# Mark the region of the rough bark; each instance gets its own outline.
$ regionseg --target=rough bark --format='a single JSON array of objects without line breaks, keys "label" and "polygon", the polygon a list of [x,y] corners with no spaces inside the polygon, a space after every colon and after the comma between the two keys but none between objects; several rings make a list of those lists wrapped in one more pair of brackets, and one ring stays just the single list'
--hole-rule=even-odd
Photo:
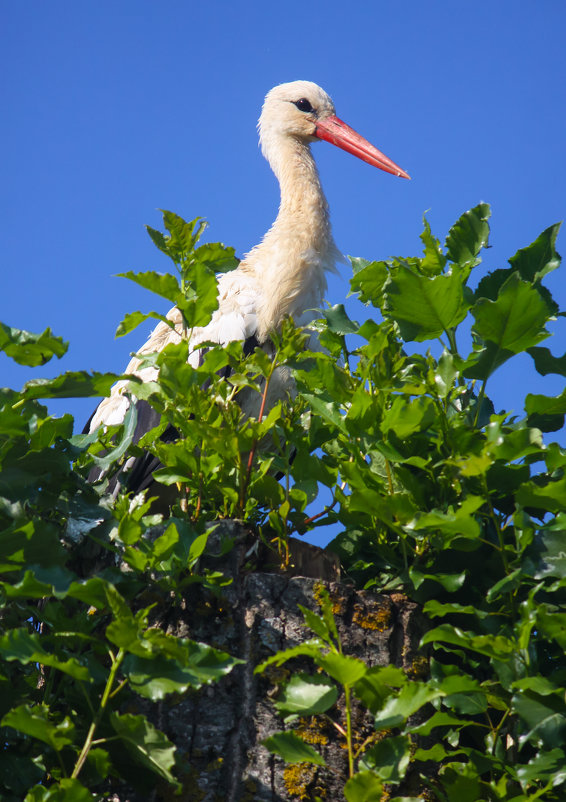
[{"label": "rough bark", "polygon": [[[221,681],[195,692],[143,707],[144,711],[178,748],[183,793],[173,798],[189,802],[281,802],[285,800],[343,799],[342,791],[347,775],[347,755],[342,738],[324,716],[313,716],[292,726],[325,757],[327,768],[303,764],[286,765],[261,745],[266,736],[285,728],[271,701],[282,682],[298,669],[314,674],[312,663],[296,660],[263,676],[254,675],[254,668],[264,659],[313,636],[304,626],[298,603],[318,613],[321,582],[329,590],[345,654],[361,658],[370,666],[393,664],[404,668],[412,677],[421,674],[423,661],[416,649],[423,632],[423,621],[417,606],[401,594],[381,594],[375,591],[357,591],[350,585],[336,580],[339,572],[334,558],[297,540],[290,563],[299,563],[301,576],[296,576],[293,567],[283,573],[272,558],[254,548],[256,537],[237,523],[227,522],[223,532],[215,535],[218,544],[226,533],[237,541],[231,552],[213,565],[233,577],[233,582],[222,596],[211,595],[195,585],[180,605],[161,610],[157,623],[170,633],[208,643],[246,661]],[[133,787],[114,793],[113,802],[134,802],[173,799],[167,787]],[[360,742],[375,733],[370,716],[357,706],[354,711],[354,729]],[[343,699],[339,699],[333,717],[343,722]]]}]

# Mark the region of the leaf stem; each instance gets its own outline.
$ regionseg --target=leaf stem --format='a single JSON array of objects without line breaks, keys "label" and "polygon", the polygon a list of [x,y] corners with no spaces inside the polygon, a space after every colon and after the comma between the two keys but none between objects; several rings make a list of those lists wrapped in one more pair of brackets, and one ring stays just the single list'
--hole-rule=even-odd
[{"label": "leaf stem", "polygon": [[354,758],[352,742],[351,701],[350,687],[344,684],[346,721],[346,736],[348,755],[349,777],[353,777],[354,773]]},{"label": "leaf stem", "polygon": [[92,745],[95,731],[100,722],[105,711],[106,706],[111,695],[113,685],[120,666],[125,656],[125,651],[120,648],[115,658],[111,652],[112,664],[103,694],[101,700],[99,708],[90,726],[83,746],[72,774],[71,779],[77,778],[85,762]]},{"label": "leaf stem", "polygon": [[[331,504],[325,506],[322,511],[308,518],[303,521],[303,526],[309,525],[309,524],[322,517],[332,510],[336,505],[338,501],[338,497],[335,495],[333,500]],[[347,480],[344,480],[340,486],[340,490],[343,491],[347,484]]]},{"label": "leaf stem", "polygon": [[[245,478],[240,491],[240,510],[243,515],[244,509],[245,500],[251,476],[255,454],[258,443],[258,438],[255,438],[249,453]],[[276,354],[273,359],[269,373],[265,380],[265,386],[262,395],[262,399],[257,424],[261,424],[265,410],[269,386],[276,364]]]},{"label": "leaf stem", "polygon": [[475,428],[478,423],[481,408],[485,394],[486,386],[487,382],[487,378],[483,380],[478,397],[476,404],[476,410],[473,424]]},{"label": "leaf stem", "polygon": [[454,329],[444,329],[448,339],[450,348],[450,352],[454,355],[458,356],[458,350],[455,335]]}]

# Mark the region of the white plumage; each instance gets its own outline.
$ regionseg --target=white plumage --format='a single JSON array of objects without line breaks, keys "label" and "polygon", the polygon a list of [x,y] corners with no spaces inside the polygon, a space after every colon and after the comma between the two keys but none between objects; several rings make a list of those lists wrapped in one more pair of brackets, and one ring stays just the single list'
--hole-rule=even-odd
[{"label": "white plumage", "polygon": [[[235,270],[220,277],[218,283],[218,308],[207,326],[192,331],[189,362],[196,366],[199,352],[193,348],[204,341],[225,343],[254,337],[260,345],[267,341],[271,332],[277,330],[286,314],[292,316],[299,326],[312,320],[312,310],[320,306],[326,289],[326,273],[334,271],[342,256],[333,239],[328,207],[309,145],[319,139],[325,139],[383,170],[408,178],[405,172],[335,116],[334,104],[328,94],[317,85],[307,80],[278,85],[267,94],[258,126],[262,151],[280,183],[281,199],[277,218],[261,242],[253,248]],[[122,422],[130,402],[124,394],[128,383],[123,381],[113,387],[110,396],[101,402],[90,423],[90,432],[102,424],[109,425]],[[175,323],[175,330],[163,323],[158,325],[140,351],[140,355],[161,351],[168,343],[180,341],[182,326],[181,313],[174,307],[166,316]],[[157,378],[156,368],[140,368],[140,359],[134,356],[125,371],[148,381]],[[289,388],[289,375],[283,371],[274,383],[272,397],[281,397]]]}]

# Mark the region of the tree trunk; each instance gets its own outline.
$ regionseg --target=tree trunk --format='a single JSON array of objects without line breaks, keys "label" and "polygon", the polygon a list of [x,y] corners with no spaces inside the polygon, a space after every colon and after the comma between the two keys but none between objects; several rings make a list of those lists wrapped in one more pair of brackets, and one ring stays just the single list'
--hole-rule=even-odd
[{"label": "tree trunk", "polygon": [[[336,559],[322,550],[291,538],[291,567],[283,572],[266,549],[257,548],[257,536],[237,522],[228,521],[209,539],[218,546],[225,536],[235,539],[235,546],[227,555],[207,564],[233,577],[233,582],[220,597],[194,585],[181,604],[160,610],[156,623],[169,633],[207,643],[246,661],[221,681],[181,697],[168,696],[160,703],[141,705],[145,714],[178,748],[182,794],[174,797],[168,787],[114,789],[113,802],[142,802],[175,799],[185,802],[278,802],[284,800],[344,799],[342,790],[347,777],[347,755],[343,739],[325,716],[313,716],[294,723],[292,728],[325,757],[327,768],[306,764],[286,764],[261,745],[270,734],[285,728],[270,699],[277,695],[278,685],[298,670],[314,674],[316,669],[310,661],[296,660],[263,675],[254,675],[254,668],[267,657],[312,637],[312,632],[305,627],[298,603],[319,613],[317,598],[321,582],[329,591],[344,653],[364,660],[370,666],[396,665],[405,669],[412,678],[422,674],[423,661],[416,651],[425,627],[417,605],[399,593],[381,594],[373,590],[357,591],[350,585],[339,581]],[[353,726],[358,744],[375,733],[371,714],[355,706]],[[339,699],[331,717],[343,724],[343,699]]]}]

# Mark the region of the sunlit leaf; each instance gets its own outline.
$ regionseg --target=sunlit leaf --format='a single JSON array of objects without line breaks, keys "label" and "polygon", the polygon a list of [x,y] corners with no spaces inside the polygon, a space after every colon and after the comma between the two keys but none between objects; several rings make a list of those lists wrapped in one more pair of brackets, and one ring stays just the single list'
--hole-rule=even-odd
[{"label": "sunlit leaf", "polygon": [[499,349],[517,353],[535,345],[549,334],[544,327],[551,314],[550,310],[535,288],[514,274],[504,284],[495,301],[480,299],[471,310],[475,320],[473,331],[483,339],[495,343]]},{"label": "sunlit leaf", "polygon": [[394,270],[385,288],[385,312],[401,325],[406,339],[419,341],[437,338],[463,320],[467,312],[467,305],[464,297],[462,277],[455,271],[449,274],[427,277],[402,264]]},{"label": "sunlit leaf", "polygon": [[69,716],[57,721],[51,715],[47,705],[24,705],[10,709],[3,717],[1,722],[2,726],[12,727],[20,732],[45,742],[58,752],[73,742],[74,726]]},{"label": "sunlit leaf", "polygon": [[426,704],[445,695],[441,689],[431,687],[424,683],[412,682],[401,688],[399,694],[388,697],[383,707],[375,713],[375,728],[380,729],[387,729],[399,726]]},{"label": "sunlit leaf", "polygon": [[491,636],[481,635],[475,635],[448,624],[443,624],[425,633],[421,641],[423,645],[429,643],[446,643],[461,647],[498,659],[506,659],[514,652],[514,645],[509,639],[502,635]]},{"label": "sunlit leaf", "polygon": [[432,234],[430,225],[423,215],[424,231],[420,234],[420,238],[424,245],[424,257],[421,263],[421,270],[427,275],[431,276],[441,274],[447,260],[444,254],[439,240]]},{"label": "sunlit leaf", "polygon": [[344,795],[347,802],[380,802],[383,798],[383,787],[382,782],[374,772],[370,771],[359,771],[347,781],[344,787]]},{"label": "sunlit leaf", "polygon": [[77,778],[64,778],[48,786],[38,785],[30,789],[23,802],[93,802],[97,799]]},{"label": "sunlit leaf", "polygon": [[359,292],[360,300],[364,303],[371,303],[377,307],[381,307],[384,287],[389,275],[389,264],[383,261],[375,262],[366,263],[362,266],[356,263],[356,269],[351,282],[352,292]]},{"label": "sunlit leaf", "polygon": [[367,665],[359,659],[330,652],[324,657],[318,658],[317,662],[332,678],[344,685],[351,686],[364,676],[367,671]]},{"label": "sunlit leaf", "polygon": [[489,219],[491,212],[489,205],[485,203],[481,203],[464,213],[451,228],[446,239],[447,258],[461,266],[475,266],[479,263],[478,255],[481,249],[488,245],[489,233]]},{"label": "sunlit leaf", "polygon": [[54,356],[61,358],[66,352],[68,348],[68,343],[64,342],[62,338],[53,335],[49,327],[39,335],[27,331],[16,329],[0,323],[0,350],[19,364],[32,367],[45,364]]},{"label": "sunlit leaf", "polygon": [[149,290],[173,303],[177,302],[181,291],[178,281],[175,276],[169,273],[159,273],[155,271],[138,272],[128,271],[117,276],[127,278],[145,289]]},{"label": "sunlit leaf", "polygon": [[301,739],[293,731],[276,732],[263,741],[263,745],[271,752],[278,755],[288,763],[310,763],[323,766],[327,765],[321,755],[312,747]]},{"label": "sunlit leaf", "polygon": [[124,336],[132,331],[142,323],[149,319],[155,319],[172,326],[171,322],[165,316],[155,312],[143,313],[138,311],[127,314],[117,328],[115,336],[120,337]]},{"label": "sunlit leaf", "polygon": [[275,705],[278,710],[286,715],[294,713],[306,716],[325,712],[335,704],[338,694],[336,686],[328,681],[323,677],[318,676],[310,677],[304,674],[295,674],[291,678],[278,698]]},{"label": "sunlit leaf", "polygon": [[85,371],[75,371],[62,374],[53,379],[33,379],[27,382],[22,389],[22,393],[27,399],[46,398],[71,398],[105,396],[109,395],[112,385],[121,378],[119,374],[109,373],[99,373],[95,372],[91,374]]},{"label": "sunlit leaf", "polygon": [[555,250],[556,239],[562,223],[557,223],[544,230],[534,242],[518,251],[509,261],[512,268],[518,272],[523,280],[534,282],[540,281],[546,275],[560,266],[560,256]]}]

